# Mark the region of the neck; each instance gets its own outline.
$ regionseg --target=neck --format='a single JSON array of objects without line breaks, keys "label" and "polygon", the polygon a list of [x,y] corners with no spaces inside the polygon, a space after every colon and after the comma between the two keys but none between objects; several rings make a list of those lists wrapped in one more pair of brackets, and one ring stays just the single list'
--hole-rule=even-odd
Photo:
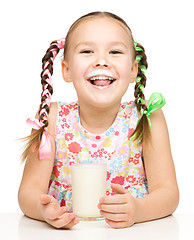
[{"label": "neck", "polygon": [[100,134],[106,131],[113,123],[116,117],[120,107],[120,103],[118,104],[116,104],[110,107],[100,108],[92,106],[88,104],[86,105],[82,103],[79,103],[79,112],[81,125],[88,131],[91,133],[98,134]]}]

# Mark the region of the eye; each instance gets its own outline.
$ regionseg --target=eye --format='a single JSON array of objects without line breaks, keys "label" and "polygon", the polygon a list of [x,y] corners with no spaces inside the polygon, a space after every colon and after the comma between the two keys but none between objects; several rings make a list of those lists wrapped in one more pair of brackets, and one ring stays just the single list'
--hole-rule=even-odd
[{"label": "eye", "polygon": [[80,51],[80,53],[89,54],[94,53],[92,51],[88,49],[87,51],[87,49],[85,50]]},{"label": "eye", "polygon": [[112,50],[111,49],[110,54],[122,54],[122,52],[118,50]]}]

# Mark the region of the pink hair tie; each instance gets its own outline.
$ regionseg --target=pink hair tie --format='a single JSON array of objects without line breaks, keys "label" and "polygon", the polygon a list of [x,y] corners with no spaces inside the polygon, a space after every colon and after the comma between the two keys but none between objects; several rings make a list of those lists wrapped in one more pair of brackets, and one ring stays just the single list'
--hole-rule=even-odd
[{"label": "pink hair tie", "polygon": [[48,69],[46,69],[43,74],[43,76],[47,75],[50,79],[51,75],[51,74]]},{"label": "pink hair tie", "polygon": [[65,38],[62,38],[57,41],[59,49],[63,49],[65,44]]},{"label": "pink hair tie", "polygon": [[[42,160],[51,160],[51,146],[50,135],[48,129],[49,128],[44,128],[40,145],[39,150],[39,159]],[[43,127],[44,125],[43,123],[39,121],[35,118],[28,118],[26,121],[28,125],[29,126],[33,129],[35,129],[37,130]]]},{"label": "pink hair tie", "polygon": [[52,43],[51,46],[54,45],[58,45],[56,46],[60,49],[63,49],[65,44],[65,38],[60,38],[62,39],[57,40],[57,43]]},{"label": "pink hair tie", "polygon": [[43,91],[42,96],[45,96],[45,94],[48,98],[51,94],[47,88]]}]

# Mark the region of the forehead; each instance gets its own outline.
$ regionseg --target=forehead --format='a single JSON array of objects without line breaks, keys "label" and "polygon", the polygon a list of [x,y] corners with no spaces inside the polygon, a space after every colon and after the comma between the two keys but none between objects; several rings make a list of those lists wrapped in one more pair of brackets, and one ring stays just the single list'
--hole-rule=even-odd
[{"label": "forehead", "polygon": [[93,17],[85,19],[78,23],[76,27],[73,30],[71,36],[71,42],[77,43],[83,41],[90,41],[101,42],[105,43],[107,41],[115,41],[119,42],[131,43],[132,40],[130,30],[122,23],[117,20],[110,17],[100,16],[102,17],[97,16],[99,17]]}]

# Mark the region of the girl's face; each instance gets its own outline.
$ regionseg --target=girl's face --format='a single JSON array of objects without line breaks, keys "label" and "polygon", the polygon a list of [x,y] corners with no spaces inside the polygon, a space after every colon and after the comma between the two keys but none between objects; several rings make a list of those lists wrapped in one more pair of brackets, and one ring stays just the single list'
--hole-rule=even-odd
[{"label": "girl's face", "polygon": [[77,93],[79,104],[89,104],[96,107],[103,108],[112,106],[116,104],[120,104],[122,97],[126,91],[130,83],[134,82],[136,78],[138,69],[138,65],[137,61],[133,61],[133,55],[132,42],[129,30],[116,20],[106,17],[98,17],[87,19],[80,23],[73,31],[70,36],[67,54],[64,61],[62,63],[62,71],[65,82],[73,82],[75,88]]}]

